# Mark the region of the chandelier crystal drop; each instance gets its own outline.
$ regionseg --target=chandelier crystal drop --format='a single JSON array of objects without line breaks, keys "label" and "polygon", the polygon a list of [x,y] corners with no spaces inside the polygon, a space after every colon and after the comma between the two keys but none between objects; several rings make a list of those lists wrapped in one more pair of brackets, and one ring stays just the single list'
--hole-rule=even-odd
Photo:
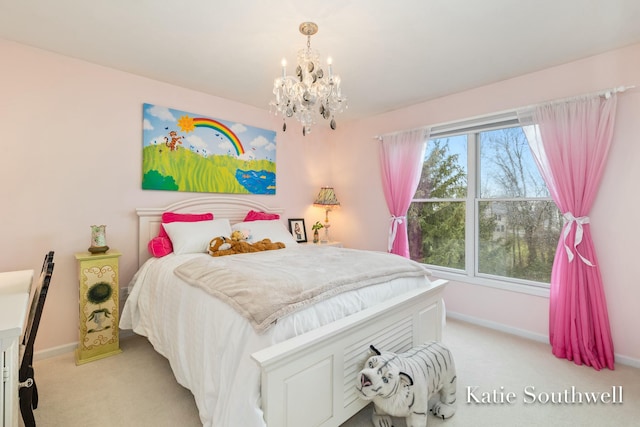
[{"label": "chandelier crystal drop", "polygon": [[331,59],[327,60],[327,73],[323,68],[317,51],[312,49],[310,45],[311,36],[317,33],[318,27],[314,22],[305,22],[300,25],[299,29],[302,34],[307,36],[307,47],[298,51],[295,75],[286,76],[286,62],[283,58],[282,67],[282,75],[274,80],[273,92],[276,98],[269,104],[276,109],[276,114],[282,114],[284,122],[282,130],[286,132],[286,119],[293,117],[302,124],[302,132],[304,136],[311,132],[311,127],[319,119],[329,120],[330,129],[336,129],[335,115],[342,112],[347,106],[347,100],[341,91],[340,85],[341,81],[339,76],[333,73]]}]

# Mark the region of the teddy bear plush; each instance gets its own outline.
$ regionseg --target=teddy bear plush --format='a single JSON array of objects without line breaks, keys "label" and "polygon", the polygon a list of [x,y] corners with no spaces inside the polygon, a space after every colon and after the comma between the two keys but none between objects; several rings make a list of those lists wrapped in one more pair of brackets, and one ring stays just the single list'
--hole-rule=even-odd
[{"label": "teddy bear plush", "polygon": [[219,236],[214,238],[210,241],[209,246],[208,253],[213,256],[218,256],[227,255],[235,253],[231,248],[231,242],[229,238],[223,236]]},{"label": "teddy bear plush", "polygon": [[251,244],[246,241],[242,232],[237,232],[235,230],[229,238],[222,236],[213,238],[210,242],[208,252],[212,256],[222,256],[243,253],[259,252],[260,251],[280,249],[285,247],[284,243],[278,242],[273,242],[269,239],[265,239]]},{"label": "teddy bear plush", "polygon": [[270,239],[266,238],[262,240],[252,244],[252,247],[257,249],[259,251],[273,250],[285,248],[285,244],[281,242],[272,242]]},{"label": "teddy bear plush", "polygon": [[248,240],[248,238],[243,231],[239,230],[233,230],[230,237],[232,241],[244,241]]}]

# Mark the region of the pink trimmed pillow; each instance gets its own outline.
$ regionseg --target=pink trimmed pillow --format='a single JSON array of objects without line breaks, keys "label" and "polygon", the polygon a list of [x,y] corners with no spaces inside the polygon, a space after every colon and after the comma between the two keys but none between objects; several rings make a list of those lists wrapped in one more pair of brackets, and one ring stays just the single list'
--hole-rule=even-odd
[{"label": "pink trimmed pillow", "polygon": [[[193,214],[183,214],[171,212],[166,212],[162,214],[161,223],[184,222],[196,222],[208,220],[213,220],[215,216],[211,213]],[[169,237],[165,230],[161,224],[158,237]]]},{"label": "pink trimmed pillow", "polygon": [[250,210],[247,214],[243,221],[244,222],[254,221],[259,220],[276,220],[281,218],[278,214],[272,214],[259,211]]},{"label": "pink trimmed pillow", "polygon": [[[163,257],[173,252],[173,246],[171,241],[163,226],[161,223],[158,236],[150,240],[148,244],[148,252],[154,257]],[[196,222],[213,220],[215,216],[211,213],[193,214],[183,214],[171,212],[166,212],[162,214],[161,221],[162,223],[183,222]]]}]

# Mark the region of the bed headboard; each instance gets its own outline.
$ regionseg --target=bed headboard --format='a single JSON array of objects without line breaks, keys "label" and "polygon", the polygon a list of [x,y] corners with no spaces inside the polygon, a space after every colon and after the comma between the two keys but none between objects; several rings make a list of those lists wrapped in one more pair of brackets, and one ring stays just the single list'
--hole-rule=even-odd
[{"label": "bed headboard", "polygon": [[282,215],[285,209],[268,207],[261,203],[248,199],[238,197],[218,196],[207,196],[185,200],[160,208],[137,208],[136,212],[138,216],[138,264],[139,268],[150,256],[147,247],[150,240],[158,235],[162,213],[167,212],[190,213],[201,213],[212,212],[215,219],[228,218],[232,224],[242,221],[250,210],[260,211]]}]

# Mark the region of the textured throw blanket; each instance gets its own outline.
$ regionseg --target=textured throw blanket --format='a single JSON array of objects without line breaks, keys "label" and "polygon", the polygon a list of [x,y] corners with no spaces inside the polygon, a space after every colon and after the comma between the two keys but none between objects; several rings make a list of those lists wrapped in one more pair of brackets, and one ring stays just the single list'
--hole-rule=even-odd
[{"label": "textured throw blanket", "polygon": [[266,331],[279,318],[309,305],[340,293],[405,277],[425,277],[428,271],[420,264],[399,256],[385,253],[329,247],[309,247],[297,249],[261,252],[214,258],[196,258],[178,266],[174,271],[176,275],[191,285],[201,288],[208,293],[224,301],[248,319],[258,334]]}]

